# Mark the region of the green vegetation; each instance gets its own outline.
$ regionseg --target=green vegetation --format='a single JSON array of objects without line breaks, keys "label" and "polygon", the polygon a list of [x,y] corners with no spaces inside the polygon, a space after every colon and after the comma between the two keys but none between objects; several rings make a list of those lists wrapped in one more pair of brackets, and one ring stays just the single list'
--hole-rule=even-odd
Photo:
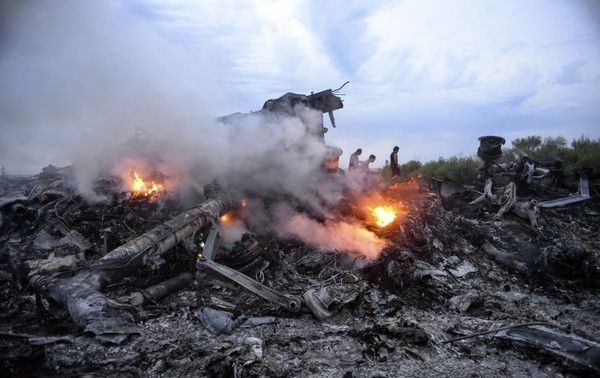
[{"label": "green vegetation", "polygon": [[512,155],[516,157],[526,155],[531,159],[538,162],[544,162],[561,161],[566,175],[572,174],[577,170],[583,168],[592,168],[592,177],[600,177],[600,139],[594,140],[584,136],[577,139],[573,140],[569,146],[567,140],[563,137],[548,137],[543,139],[539,136],[532,136],[525,138],[518,138],[512,142],[513,147],[505,150],[503,157],[509,160]]},{"label": "green vegetation", "polygon": [[[572,175],[580,168],[592,168],[590,179],[600,178],[600,139],[594,140],[584,136],[574,140],[569,144],[563,136],[551,137],[530,136],[525,138],[518,138],[512,141],[512,147],[503,149],[503,154],[499,162],[509,162],[517,160],[524,156],[541,163],[558,161],[562,162],[562,167],[566,175]],[[415,173],[420,173],[427,182],[434,178],[450,178],[464,185],[471,184],[475,180],[478,169],[484,164],[476,155],[466,157],[460,157],[440,158],[436,161],[423,163],[413,160],[401,165],[402,175],[406,179]],[[383,168],[382,173],[389,175],[389,164]]]},{"label": "green vegetation", "polygon": [[427,183],[433,178],[450,178],[462,184],[469,184],[473,182],[477,175],[477,171],[482,164],[481,160],[475,157],[458,157],[454,156],[446,159],[441,157],[436,161],[432,161],[421,164],[420,162],[412,160],[401,166],[402,175],[408,177],[415,173],[420,173]]}]

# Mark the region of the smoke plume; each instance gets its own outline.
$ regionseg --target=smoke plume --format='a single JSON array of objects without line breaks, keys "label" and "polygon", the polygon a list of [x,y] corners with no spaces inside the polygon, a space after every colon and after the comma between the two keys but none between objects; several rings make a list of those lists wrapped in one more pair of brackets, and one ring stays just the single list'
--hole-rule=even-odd
[{"label": "smoke plume", "polygon": [[[238,188],[266,201],[280,199],[300,203],[304,214],[311,213],[327,218],[327,208],[341,197],[339,186],[323,178],[318,171],[327,149],[319,133],[323,121],[322,112],[300,106],[294,109],[295,117],[259,112],[218,121],[227,109],[226,100],[232,94],[223,92],[221,82],[227,80],[228,72],[222,69],[222,47],[212,41],[190,44],[160,25],[157,14],[140,12],[140,4],[115,1],[88,2],[48,1],[0,2],[0,120],[3,136],[0,140],[0,164],[6,165],[10,173],[34,174],[47,165],[72,166],[80,193],[92,201],[103,200],[95,191],[95,180],[104,175],[120,177],[125,184],[135,170],[145,175],[159,172],[171,188],[192,188],[200,193],[203,185],[214,180],[224,186]],[[319,223],[293,210],[284,218],[279,217],[279,235],[296,236],[320,248],[357,251],[372,256],[382,248],[383,242],[360,227],[349,224],[329,222]],[[268,210],[253,213],[255,223],[271,227],[274,220]],[[259,110],[267,97],[247,106]]]}]

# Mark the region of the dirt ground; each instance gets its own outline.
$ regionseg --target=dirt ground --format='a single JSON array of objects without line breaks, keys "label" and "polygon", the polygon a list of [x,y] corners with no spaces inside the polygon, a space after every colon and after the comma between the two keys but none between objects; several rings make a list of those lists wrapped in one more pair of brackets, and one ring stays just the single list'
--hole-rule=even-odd
[{"label": "dirt ground", "polygon": [[[377,233],[390,242],[377,260],[368,261],[335,251],[316,250],[294,239],[282,240],[252,229],[260,250],[261,268],[247,275],[276,290],[301,297],[308,290],[331,289],[333,315],[320,320],[304,305],[300,312],[293,313],[229,283],[196,273],[196,261],[179,246],[165,258],[169,261],[159,271],[145,271],[108,288],[105,295],[116,300],[184,270],[196,274],[193,282],[168,297],[132,312],[138,331],[123,338],[101,337],[79,330],[63,309],[52,307],[41,291],[28,287],[26,261],[74,257],[70,270],[84,269],[109,250],[167,220],[182,210],[175,202],[133,201],[91,205],[61,186],[40,185],[38,178],[3,181],[0,247],[0,367],[3,376],[60,377],[74,376],[163,377],[587,377],[600,375],[600,297],[600,245],[599,230],[600,200],[596,197],[569,207],[541,211],[538,232],[532,229],[528,221],[510,213],[496,220],[492,206],[469,208],[467,197],[443,198],[427,191],[407,202],[408,216]],[[210,331],[203,316],[208,308],[237,321],[231,330]],[[540,331],[545,337],[534,343],[517,339]],[[568,342],[576,349],[585,343],[593,346],[582,353],[569,351]],[[565,192],[544,193],[544,197],[563,196]],[[571,337],[570,341],[547,336],[553,334]]]}]

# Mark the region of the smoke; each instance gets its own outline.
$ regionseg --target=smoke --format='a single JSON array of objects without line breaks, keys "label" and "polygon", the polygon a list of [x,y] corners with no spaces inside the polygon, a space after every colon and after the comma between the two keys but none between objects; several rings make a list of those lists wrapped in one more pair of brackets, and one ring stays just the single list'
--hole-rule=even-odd
[{"label": "smoke", "polygon": [[[6,165],[9,173],[32,174],[49,164],[61,166],[73,165],[79,191],[91,200],[99,200],[94,190],[94,181],[101,174],[119,175],[125,183],[137,166],[146,171],[159,171],[169,178],[171,187],[194,187],[198,192],[205,183],[216,180],[226,186],[243,187],[255,193],[286,192],[299,197],[316,207],[333,200],[327,192],[315,193],[310,190],[319,179],[314,173],[326,149],[314,134],[322,122],[322,113],[309,109],[297,109],[295,117],[256,114],[223,124],[215,121],[230,95],[222,90],[228,74],[220,53],[222,48],[209,38],[191,44],[161,28],[160,15],[139,12],[143,5],[109,0],[91,4],[74,1],[0,2],[1,51],[0,55],[0,121],[3,136],[0,140],[0,164]],[[147,140],[144,145],[131,139],[140,129]],[[260,99],[257,108],[267,99]]]},{"label": "smoke", "polygon": [[[197,188],[215,179],[225,185],[250,186],[257,192],[282,190],[304,196],[316,178],[310,176],[324,154],[324,146],[314,137],[312,127],[322,122],[321,113],[308,109],[298,111],[299,117],[247,117],[226,125],[215,121],[232,95],[222,90],[229,75],[221,47],[210,37],[190,43],[164,26],[159,13],[149,5],[108,0],[91,4],[74,1],[47,1],[0,2],[0,88],[0,121],[3,136],[0,140],[0,162],[13,174],[32,174],[49,164],[64,166],[73,164],[80,191],[93,196],[93,180],[102,173],[132,170],[123,166],[126,159],[162,172],[180,186],[191,185]],[[126,152],[123,143],[131,137],[140,129],[149,141],[146,152],[138,147]],[[258,109],[266,99],[261,99],[254,106]],[[300,151],[289,146],[303,146]]]},{"label": "smoke", "polygon": [[[228,73],[220,46],[209,38],[189,44],[161,26],[159,14],[140,12],[144,5],[109,0],[100,2],[56,1],[36,1],[0,2],[0,120],[3,136],[0,140],[0,164],[6,165],[10,173],[35,173],[48,164],[63,166],[72,165],[79,191],[90,201],[104,200],[95,191],[95,181],[102,175],[116,176],[126,183],[134,171],[146,176],[157,171],[164,177],[169,188],[192,188],[199,193],[204,184],[215,180],[223,186],[237,188],[267,202],[281,200],[294,203],[306,213],[317,214],[322,219],[328,218],[327,209],[341,198],[341,188],[336,182],[327,178],[319,169],[327,150],[320,134],[323,122],[322,113],[299,104],[292,110],[293,116],[277,112],[258,112],[228,117],[226,122],[215,120],[223,115],[224,103],[233,95],[223,91],[221,83],[227,81]],[[294,235],[320,248],[357,251],[373,257],[385,243],[357,225],[330,222],[318,223],[294,211],[277,219],[279,235]],[[270,229],[275,219],[262,205],[253,215],[252,223]],[[234,228],[231,237],[243,232],[244,228]],[[260,99],[253,107],[260,108],[267,99]]]},{"label": "smoke", "polygon": [[312,247],[330,251],[335,250],[347,252],[354,254],[364,255],[369,259],[376,259],[383,248],[387,247],[387,242],[379,237],[375,234],[364,227],[364,224],[332,220],[326,220],[322,222],[316,220],[303,213],[300,213],[281,203],[274,211],[274,216],[275,222],[271,223],[278,236],[283,238],[296,237]]},{"label": "smoke", "polygon": [[[0,1],[0,100],[0,120],[3,136],[0,140],[0,162],[13,174],[32,174],[49,164],[63,166],[90,160],[130,137],[139,127],[164,142],[166,149],[177,150],[181,154],[190,154],[190,147],[204,141],[208,146],[212,142],[205,131],[215,116],[212,112],[227,94],[218,90],[220,81],[228,75],[221,67],[219,49],[212,43],[190,46],[169,36],[151,16],[140,15],[136,4],[109,0],[100,2],[56,1]],[[183,159],[189,162],[193,155]]]},{"label": "smoke", "polygon": [[353,253],[363,254],[369,259],[376,259],[383,248],[386,247],[386,241],[378,238],[375,234],[365,228],[364,225],[341,222],[324,221],[324,223],[320,223],[310,218],[303,214],[296,214],[289,218],[284,219],[278,228],[279,235],[283,237],[295,236],[307,244],[320,249],[346,251]]}]

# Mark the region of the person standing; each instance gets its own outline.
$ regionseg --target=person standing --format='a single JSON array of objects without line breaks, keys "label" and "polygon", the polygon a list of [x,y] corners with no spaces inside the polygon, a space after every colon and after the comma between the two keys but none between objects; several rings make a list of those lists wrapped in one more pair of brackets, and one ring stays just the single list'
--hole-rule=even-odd
[{"label": "person standing", "polygon": [[348,170],[351,171],[356,169],[359,168],[359,157],[362,153],[362,149],[360,148],[358,148],[355,152],[351,154],[349,164]]},{"label": "person standing", "polygon": [[397,177],[401,175],[401,173],[398,162],[398,154],[399,148],[400,147],[397,146],[393,147],[393,151],[390,155],[390,159],[391,177],[393,178]]}]

